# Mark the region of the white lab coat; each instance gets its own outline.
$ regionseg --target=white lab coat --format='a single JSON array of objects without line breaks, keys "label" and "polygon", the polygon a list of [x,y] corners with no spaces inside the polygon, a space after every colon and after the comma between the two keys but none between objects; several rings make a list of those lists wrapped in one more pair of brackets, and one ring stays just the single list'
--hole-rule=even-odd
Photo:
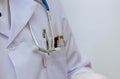
[{"label": "white lab coat", "polygon": [[[33,0],[9,0],[10,4],[10,16],[11,14],[10,25],[11,28],[8,34],[5,30],[0,30],[0,79],[73,79],[73,78],[77,73],[84,72],[91,72],[90,64],[86,57],[79,53],[76,46],[70,29],[67,21],[60,4],[58,0],[47,0],[49,4],[51,12],[52,19],[54,22],[54,30],[56,30],[55,35],[64,35],[64,38],[66,43],[65,47],[62,47],[62,50],[58,52],[53,53],[49,55],[41,52],[35,51],[33,51],[33,45],[35,45],[33,40],[29,29],[29,25],[31,25],[36,35],[38,40],[42,47],[46,46],[45,45],[44,39],[42,37],[42,29],[47,29],[47,32],[50,34],[49,31],[48,24],[47,15],[46,17],[45,11],[42,5]],[[45,59],[43,64],[43,58]],[[43,66],[45,64],[46,68]],[[2,27],[0,27],[0,29],[2,29]],[[50,35],[49,34],[49,39],[50,37]]]}]

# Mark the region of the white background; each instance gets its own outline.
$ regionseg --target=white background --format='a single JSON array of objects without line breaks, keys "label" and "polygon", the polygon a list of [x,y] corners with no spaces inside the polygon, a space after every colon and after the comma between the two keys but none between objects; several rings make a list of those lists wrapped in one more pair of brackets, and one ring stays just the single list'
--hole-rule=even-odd
[{"label": "white background", "polygon": [[68,19],[74,34],[79,50],[87,54],[92,63],[93,67],[93,69],[97,72],[104,74],[110,78],[108,79],[120,79],[120,0],[61,0],[62,4]]}]

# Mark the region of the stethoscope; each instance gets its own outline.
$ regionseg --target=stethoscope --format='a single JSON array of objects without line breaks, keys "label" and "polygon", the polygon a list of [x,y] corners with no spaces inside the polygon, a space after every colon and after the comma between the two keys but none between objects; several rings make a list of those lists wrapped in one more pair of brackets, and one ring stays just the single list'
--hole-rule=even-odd
[{"label": "stethoscope", "polygon": [[35,46],[33,48],[34,51],[40,51],[45,53],[49,53],[48,54],[53,52],[56,51],[60,51],[62,46],[66,45],[65,44],[64,37],[63,35],[59,35],[55,37],[55,31],[53,27],[53,23],[51,19],[50,10],[50,9],[46,0],[42,0],[42,4],[44,4],[44,8],[45,8],[48,20],[49,24],[49,26],[51,33],[51,39],[48,39],[47,33],[45,28],[44,30],[43,28],[43,38],[45,38],[46,42],[46,49],[41,47],[40,44],[39,44],[35,34],[31,26],[29,24],[30,28],[30,31],[35,44]]}]

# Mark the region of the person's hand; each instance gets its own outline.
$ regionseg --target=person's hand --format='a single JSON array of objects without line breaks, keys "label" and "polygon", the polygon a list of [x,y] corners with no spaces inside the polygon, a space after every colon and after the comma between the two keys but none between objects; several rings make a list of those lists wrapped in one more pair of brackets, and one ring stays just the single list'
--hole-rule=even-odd
[{"label": "person's hand", "polygon": [[109,79],[103,75],[96,73],[81,73],[77,75],[74,79]]}]

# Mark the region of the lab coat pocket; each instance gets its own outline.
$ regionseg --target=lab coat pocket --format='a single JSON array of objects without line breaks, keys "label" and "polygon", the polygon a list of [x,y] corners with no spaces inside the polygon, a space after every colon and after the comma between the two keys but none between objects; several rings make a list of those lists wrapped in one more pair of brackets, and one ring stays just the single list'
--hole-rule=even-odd
[{"label": "lab coat pocket", "polygon": [[60,50],[56,51],[51,54],[50,53],[51,58],[57,59],[58,60],[62,60],[60,59],[64,60],[63,59],[65,60],[66,58],[66,54],[65,49],[66,51],[65,47],[61,47]]},{"label": "lab coat pocket", "polygon": [[[51,76],[51,78],[49,79],[67,79],[67,64],[66,59],[67,57],[66,56],[65,47],[62,47],[60,51],[56,51],[56,52],[50,54],[49,57],[49,58],[48,62],[49,61],[47,64],[49,69],[48,68],[48,72]],[[51,72],[52,70],[52,74]]]},{"label": "lab coat pocket", "polygon": [[14,67],[16,73],[17,79],[36,79],[36,77],[41,69],[42,69],[41,62],[43,60],[39,59],[42,57],[36,53],[32,52],[32,50],[30,46],[23,42],[24,43],[19,44],[15,49],[9,52],[9,54],[8,54],[11,61]]}]

